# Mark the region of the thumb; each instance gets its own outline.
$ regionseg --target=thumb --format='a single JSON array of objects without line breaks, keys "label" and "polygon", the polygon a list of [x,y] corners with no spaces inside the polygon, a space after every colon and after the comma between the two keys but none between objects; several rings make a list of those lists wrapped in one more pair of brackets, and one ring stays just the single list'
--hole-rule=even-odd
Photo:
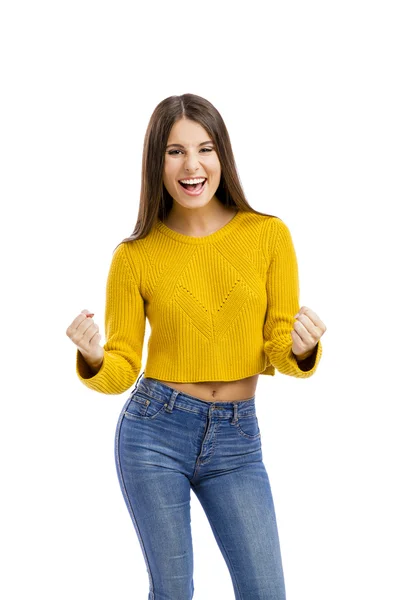
[{"label": "thumb", "polygon": [[86,309],[83,309],[81,312],[81,313],[87,315],[85,316],[91,317],[95,314],[93,313],[92,313]]}]

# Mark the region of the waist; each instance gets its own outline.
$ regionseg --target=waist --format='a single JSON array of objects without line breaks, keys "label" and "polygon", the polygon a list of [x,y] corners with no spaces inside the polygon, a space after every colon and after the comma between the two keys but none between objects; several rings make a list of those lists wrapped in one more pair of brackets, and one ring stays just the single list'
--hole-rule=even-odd
[{"label": "waist", "polygon": [[173,382],[156,379],[161,383],[175,389],[196,397],[202,400],[210,402],[231,402],[249,400],[253,398],[255,394],[259,374],[254,375],[243,379],[231,381],[215,381],[193,382]]}]

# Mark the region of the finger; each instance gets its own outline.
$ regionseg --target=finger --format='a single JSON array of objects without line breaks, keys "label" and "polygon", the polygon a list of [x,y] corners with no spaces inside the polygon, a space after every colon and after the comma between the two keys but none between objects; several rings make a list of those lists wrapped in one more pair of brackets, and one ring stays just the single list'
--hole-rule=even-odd
[{"label": "finger", "polygon": [[307,330],[311,333],[316,332],[316,327],[314,323],[308,315],[308,314],[304,313],[300,313],[297,318],[298,321],[302,323]]},{"label": "finger", "polygon": [[311,321],[314,326],[319,327],[323,332],[326,328],[323,322],[315,312],[310,308],[306,306],[302,306],[300,310],[297,314],[298,315],[305,315]]},{"label": "finger", "polygon": [[[300,320],[294,322],[294,330],[299,336],[304,344],[308,346],[312,344],[314,344],[314,339],[315,339],[312,333],[305,326]],[[304,314],[303,317],[304,319]]]},{"label": "finger", "polygon": [[96,337],[99,333],[98,326],[93,323],[83,331],[81,330],[77,331],[76,342],[80,345],[85,348],[89,351],[91,347],[96,346]]},{"label": "finger", "polygon": [[298,312],[295,316],[302,314],[307,315],[312,321],[315,317],[316,318],[318,319],[318,315],[310,308],[306,306],[302,306]]},{"label": "finger", "polygon": [[[95,330],[92,337],[90,338],[89,343],[89,344],[94,345],[97,343],[99,343],[101,336],[97,328],[96,332]],[[90,336],[90,333],[89,334]]]},{"label": "finger", "polygon": [[76,329],[76,334],[80,337],[78,338],[84,341],[84,342],[89,343],[94,334],[98,331],[98,326],[91,318],[87,318],[86,315],[79,315],[82,317]]},{"label": "finger", "polygon": [[299,349],[298,354],[301,353],[301,354],[305,352],[307,348],[302,339],[299,335],[295,330],[291,330],[291,335],[293,344],[295,344]]},{"label": "finger", "polygon": [[69,327],[69,328],[77,330],[81,324],[87,320],[87,314],[93,314],[91,313],[85,309],[85,310],[80,313],[72,322]]}]

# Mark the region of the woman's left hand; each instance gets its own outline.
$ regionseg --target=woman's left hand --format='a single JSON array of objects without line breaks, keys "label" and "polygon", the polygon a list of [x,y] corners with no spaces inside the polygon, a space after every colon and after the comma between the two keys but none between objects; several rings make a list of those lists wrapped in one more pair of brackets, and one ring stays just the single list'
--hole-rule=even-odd
[{"label": "woman's left hand", "polygon": [[293,317],[296,319],[294,323],[294,328],[291,332],[292,340],[292,352],[296,355],[296,359],[303,360],[312,354],[319,340],[327,329],[325,325],[315,312],[306,306],[302,306],[299,312]]}]

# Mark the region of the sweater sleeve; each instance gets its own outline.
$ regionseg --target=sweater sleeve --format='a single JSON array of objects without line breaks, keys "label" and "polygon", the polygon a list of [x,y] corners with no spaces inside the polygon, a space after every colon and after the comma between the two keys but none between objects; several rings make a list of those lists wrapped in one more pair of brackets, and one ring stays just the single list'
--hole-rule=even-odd
[{"label": "sweater sleeve", "polygon": [[316,370],[322,354],[321,339],[317,344],[312,355],[303,361],[298,361],[292,351],[292,337],[290,331],[294,329],[295,315],[300,309],[299,300],[300,295],[297,259],[291,235],[288,226],[276,216],[267,221],[268,227],[268,233],[262,244],[265,258],[265,249],[268,248],[270,258],[266,281],[267,305],[267,313],[264,325],[264,351],[271,365],[283,374],[300,378],[307,378],[313,375]]},{"label": "sweater sleeve", "polygon": [[114,252],[111,262],[106,285],[105,322],[105,332],[106,342],[104,346],[104,359],[99,371],[93,375],[79,350],[76,355],[76,372],[81,382],[90,389],[106,394],[121,394],[133,385],[141,369],[142,353],[146,319],[143,299],[140,293],[135,266],[130,258],[125,247],[125,243],[121,243]]}]

